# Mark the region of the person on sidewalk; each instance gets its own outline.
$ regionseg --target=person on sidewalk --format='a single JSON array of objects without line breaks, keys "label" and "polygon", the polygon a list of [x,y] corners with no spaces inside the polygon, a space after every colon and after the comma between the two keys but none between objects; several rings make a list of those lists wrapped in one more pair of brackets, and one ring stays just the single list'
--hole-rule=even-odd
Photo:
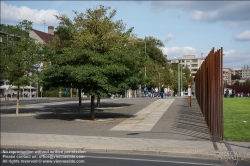
[{"label": "person on sidewalk", "polygon": [[157,86],[155,89],[155,96],[158,97],[159,95],[159,91]]},{"label": "person on sidewalk", "polygon": [[152,86],[151,91],[151,97],[154,97],[155,90]]},{"label": "person on sidewalk", "polygon": [[167,98],[167,88],[165,86],[164,91],[164,98]]},{"label": "person on sidewalk", "polygon": [[164,89],[163,84],[160,91],[161,98],[163,99],[164,93]]},{"label": "person on sidewalk", "polygon": [[144,96],[145,98],[148,90],[145,84],[144,91]]}]

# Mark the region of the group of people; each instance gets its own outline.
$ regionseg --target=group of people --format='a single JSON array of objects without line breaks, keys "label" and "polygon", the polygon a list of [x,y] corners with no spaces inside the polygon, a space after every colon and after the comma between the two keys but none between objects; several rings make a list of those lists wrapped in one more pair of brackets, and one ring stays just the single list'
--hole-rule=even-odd
[{"label": "group of people", "polygon": [[[151,96],[149,97],[159,97],[159,95],[162,99],[166,97],[167,95],[167,88],[165,88],[162,84],[162,86],[159,90],[158,87],[152,87],[150,91],[151,92]],[[144,95],[146,98],[148,90],[146,86],[144,88]]]},{"label": "group of people", "polygon": [[[227,89],[224,95],[226,97],[243,97],[244,95],[244,93],[242,92],[238,93],[237,94],[235,90],[232,90],[232,94],[230,96],[229,94],[229,90]],[[247,93],[247,97],[250,97],[249,93]]]}]

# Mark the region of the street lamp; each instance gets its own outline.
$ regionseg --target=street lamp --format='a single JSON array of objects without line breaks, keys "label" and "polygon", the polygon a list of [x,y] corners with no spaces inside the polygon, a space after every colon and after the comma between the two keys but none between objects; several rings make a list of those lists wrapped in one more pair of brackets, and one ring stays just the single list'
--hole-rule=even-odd
[{"label": "street lamp", "polygon": [[181,69],[181,96],[183,96],[183,92],[182,87],[183,87],[182,74],[186,74],[184,73],[182,73],[182,66]]},{"label": "street lamp", "polygon": [[[146,41],[144,41],[145,47],[144,45],[145,51],[144,50],[145,57],[145,61],[146,59]],[[146,76],[146,64],[144,68],[145,74],[145,78]],[[139,53],[140,55],[140,51],[139,49]]]},{"label": "street lamp", "polygon": [[[159,79],[159,90],[161,87],[160,86],[161,82],[161,78],[160,73],[161,75],[161,70],[158,71]],[[160,68],[163,69],[165,69],[165,67]]]},{"label": "street lamp", "polygon": [[178,94],[177,92],[178,96],[180,96],[180,73],[181,67],[180,66],[179,59],[176,57],[173,58],[177,60],[178,60]]},{"label": "street lamp", "polygon": [[[146,40],[145,42],[145,61],[146,59]],[[146,76],[146,64],[145,66],[145,78]]]}]

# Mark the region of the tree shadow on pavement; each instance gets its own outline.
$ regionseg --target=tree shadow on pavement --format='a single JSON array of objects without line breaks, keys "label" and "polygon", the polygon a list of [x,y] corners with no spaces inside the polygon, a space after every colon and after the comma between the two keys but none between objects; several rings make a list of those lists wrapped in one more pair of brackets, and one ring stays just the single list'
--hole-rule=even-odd
[{"label": "tree shadow on pavement", "polygon": [[[75,104],[59,105],[46,105],[43,107],[37,107],[39,108],[33,107],[35,108],[29,107],[19,107],[19,114],[26,113],[70,113],[77,112],[78,110],[78,104],[73,103]],[[127,107],[132,105],[133,104],[119,103],[113,103],[103,102],[99,108],[96,108],[96,110],[102,110],[111,109],[111,107],[114,109],[118,109],[122,107]],[[0,113],[3,115],[6,114],[15,114],[16,112],[16,108],[10,108],[6,109],[1,109]],[[90,103],[82,103],[82,109],[84,110],[89,109],[90,105]]]},{"label": "tree shadow on pavement", "polygon": [[[64,120],[66,121],[83,120],[89,120],[90,118],[90,112],[88,111],[83,111],[85,112],[77,113],[63,113],[57,114],[59,113],[41,114],[38,115],[34,118],[41,120],[41,119],[45,120],[50,119]],[[134,117],[134,115],[120,113],[110,112],[106,112],[102,110],[95,110],[95,118],[98,119],[104,119],[102,120],[109,119],[114,119],[127,118]]]},{"label": "tree shadow on pavement", "polygon": [[[78,113],[78,107],[65,109],[65,108],[58,109],[58,108],[46,113],[39,114],[34,118],[39,119],[54,119],[70,121],[79,120],[89,120],[90,118],[90,111],[89,104],[87,103],[85,103],[81,106],[83,107],[80,113]],[[101,103],[101,107],[97,108],[96,106],[95,111],[95,118],[98,119],[113,119],[126,118],[133,117],[133,115],[128,114],[121,111],[120,112],[120,108],[131,106],[133,104],[119,103]]]}]

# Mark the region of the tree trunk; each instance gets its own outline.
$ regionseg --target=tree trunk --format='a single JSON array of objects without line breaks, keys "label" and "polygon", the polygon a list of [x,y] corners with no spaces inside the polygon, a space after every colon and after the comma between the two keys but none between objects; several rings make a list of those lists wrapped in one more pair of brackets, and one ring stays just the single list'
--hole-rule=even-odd
[{"label": "tree trunk", "polygon": [[95,96],[93,95],[91,95],[91,107],[90,116],[90,120],[95,120],[95,111],[94,113],[95,109],[94,103],[95,99]]},{"label": "tree trunk", "polygon": [[81,111],[82,106],[81,93],[81,88],[78,88],[78,94],[79,100],[78,113],[82,112]]},{"label": "tree trunk", "polygon": [[20,114],[19,113],[19,98],[20,86],[18,85],[17,97],[16,108],[16,115]]},{"label": "tree trunk", "polygon": [[99,108],[100,106],[100,97],[98,95],[97,100],[97,102],[96,107]]}]

